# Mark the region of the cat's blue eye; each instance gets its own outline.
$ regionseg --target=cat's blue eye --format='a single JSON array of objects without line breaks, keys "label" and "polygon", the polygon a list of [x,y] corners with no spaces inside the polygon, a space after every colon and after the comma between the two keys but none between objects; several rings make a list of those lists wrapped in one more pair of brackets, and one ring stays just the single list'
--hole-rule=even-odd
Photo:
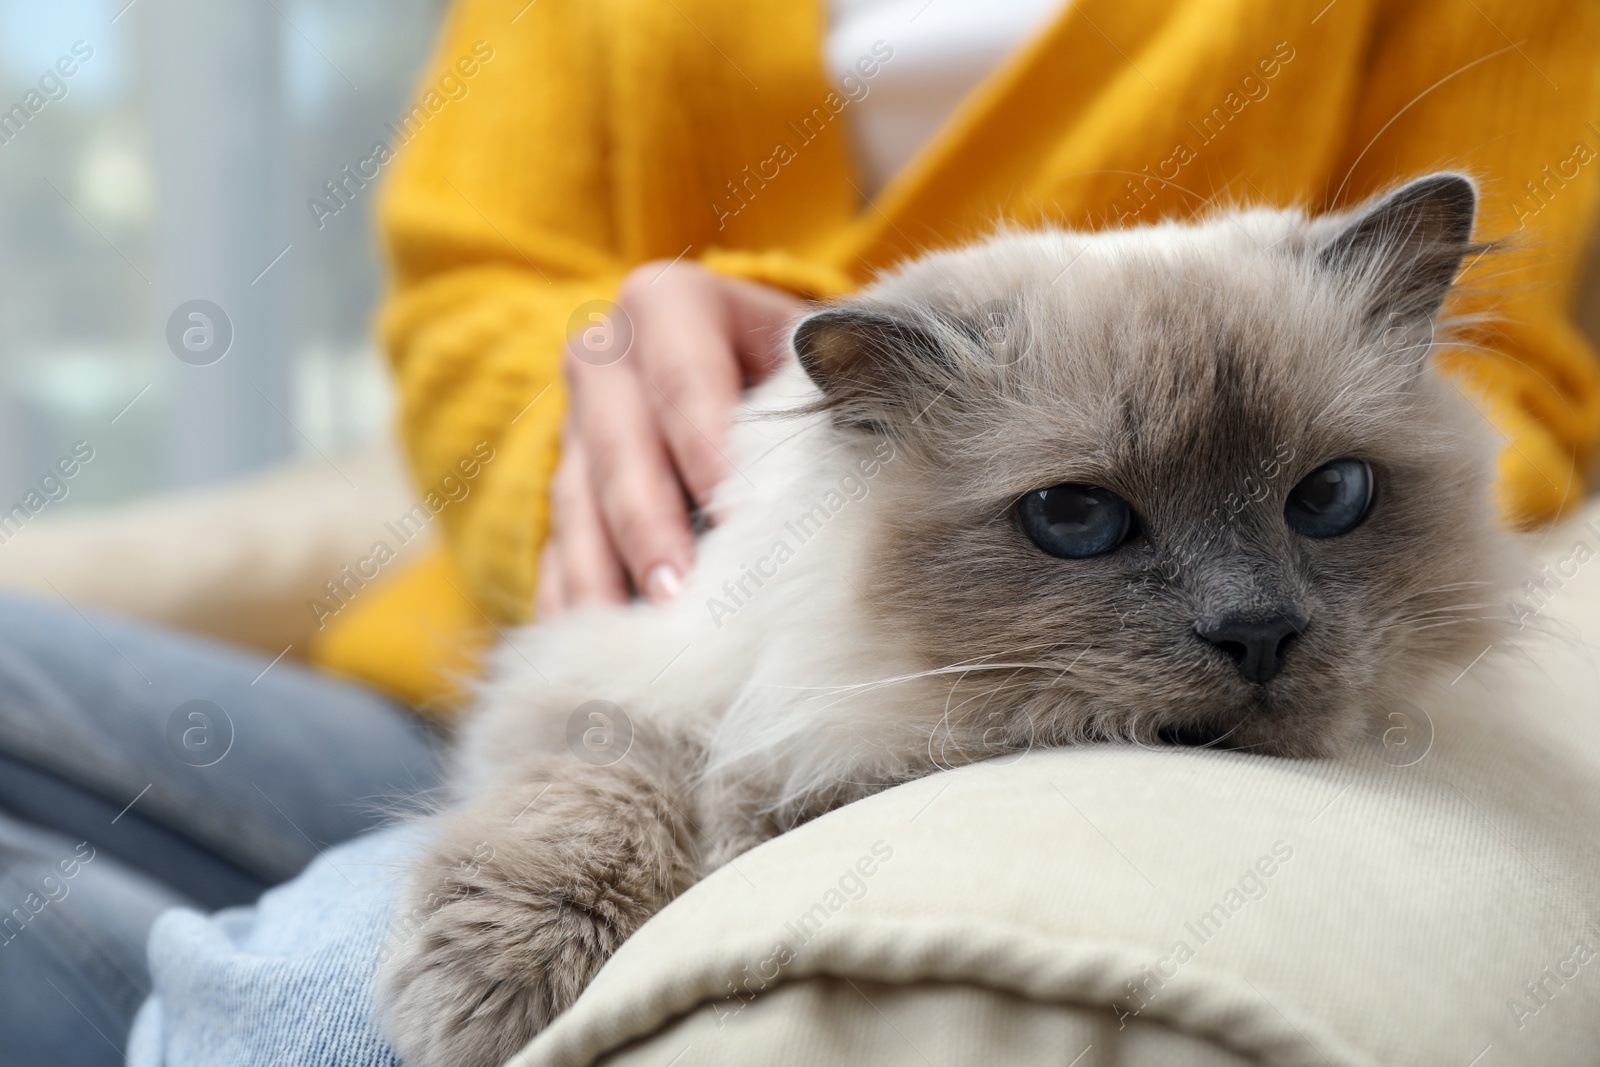
[{"label": "cat's blue eye", "polygon": [[1359,459],[1345,458],[1329,462],[1308,475],[1289,492],[1285,505],[1285,520],[1291,529],[1307,537],[1326,538],[1341,535],[1356,527],[1366,516],[1372,502],[1374,478],[1370,466]]},{"label": "cat's blue eye", "polygon": [[1091,485],[1068,483],[1026,493],[1017,503],[1017,515],[1024,530],[1038,547],[1053,556],[1069,559],[1079,559],[1097,556],[1115,549],[1127,539],[1133,527],[1132,511],[1126,501],[1111,491]]}]

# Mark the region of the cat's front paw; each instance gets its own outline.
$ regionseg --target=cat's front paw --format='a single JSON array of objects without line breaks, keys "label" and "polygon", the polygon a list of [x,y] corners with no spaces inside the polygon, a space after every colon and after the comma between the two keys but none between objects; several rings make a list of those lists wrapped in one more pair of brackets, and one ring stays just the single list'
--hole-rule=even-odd
[{"label": "cat's front paw", "polygon": [[414,931],[400,930],[395,936],[381,976],[386,1035],[406,1067],[499,1067],[574,1000],[635,923],[604,918],[581,903],[550,894],[546,886],[504,884],[496,888],[478,887],[462,896],[446,896]]},{"label": "cat's front paw", "polygon": [[381,966],[379,987],[385,1035],[407,1067],[498,1067],[575,1001],[601,966],[644,922],[695,879],[693,864],[678,843],[679,828],[672,805],[652,803],[651,781],[636,769],[609,769],[579,781],[531,782],[453,817],[427,857],[413,871],[399,921]]}]

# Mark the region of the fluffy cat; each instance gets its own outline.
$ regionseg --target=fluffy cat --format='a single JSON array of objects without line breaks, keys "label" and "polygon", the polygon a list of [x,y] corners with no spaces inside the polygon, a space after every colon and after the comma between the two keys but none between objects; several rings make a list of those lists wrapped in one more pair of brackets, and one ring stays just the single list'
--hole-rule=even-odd
[{"label": "fluffy cat", "polygon": [[1316,218],[1264,208],[1108,233],[1014,232],[902,265],[856,298],[805,317],[792,335],[796,359],[750,399],[732,442],[736,473],[720,491],[725,521],[702,539],[696,571],[673,603],[587,609],[515,634],[497,654],[460,748],[455,799],[428,854],[413,868],[381,980],[387,1031],[407,1067],[498,1065],[569,1005],[619,944],[677,894],[738,853],[836,806],[936,770],[1037,746],[1108,740],[1224,745],[1283,757],[1331,755],[1361,730],[1375,703],[1466,664],[1495,638],[1484,610],[1509,571],[1511,535],[1498,525],[1489,496],[1494,439],[1476,408],[1430,365],[1440,307],[1473,243],[1474,185],[1456,174],[1423,177],[1351,213]]}]

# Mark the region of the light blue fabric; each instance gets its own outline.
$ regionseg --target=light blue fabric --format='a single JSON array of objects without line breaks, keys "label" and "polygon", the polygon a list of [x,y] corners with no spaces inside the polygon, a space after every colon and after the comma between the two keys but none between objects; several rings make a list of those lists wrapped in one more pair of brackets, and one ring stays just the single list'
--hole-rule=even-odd
[{"label": "light blue fabric", "polygon": [[156,922],[149,940],[149,963],[154,992],[138,1014],[129,1043],[128,1067],[396,1067],[398,1062],[379,1034],[375,1019],[375,971],[390,928],[402,870],[421,844],[421,826],[393,826],[328,850],[293,881],[267,892],[255,906],[228,909],[210,916],[183,907],[165,912]]}]

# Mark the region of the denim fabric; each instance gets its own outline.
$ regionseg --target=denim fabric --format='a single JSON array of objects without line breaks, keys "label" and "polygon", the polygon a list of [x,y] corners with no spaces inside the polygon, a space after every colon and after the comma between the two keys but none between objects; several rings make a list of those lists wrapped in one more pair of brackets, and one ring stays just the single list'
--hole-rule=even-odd
[{"label": "denim fabric", "polygon": [[316,675],[287,661],[57,604],[0,597],[0,1060],[8,1067],[121,1064],[129,1025],[150,987],[143,947],[155,915],[172,906],[211,909],[252,902],[265,888],[290,878],[325,849],[381,824],[392,811],[433,786],[437,773],[435,746],[428,732],[405,710],[357,686]]},{"label": "denim fabric", "polygon": [[375,1021],[373,976],[392,921],[393,903],[402,870],[417,847],[419,827],[397,825],[329,850],[289,884],[268,891],[254,907],[229,909],[208,917],[188,908],[168,911],[157,920],[149,941],[150,966],[155,992],[138,1015],[129,1044],[128,1067],[321,1067],[397,1067],[397,1060],[379,1035]]},{"label": "denim fabric", "polygon": [[0,926],[0,1063],[13,1067],[53,1064],[120,1064],[126,1030],[148,987],[145,958],[146,932],[160,911],[183,902],[182,896],[90,844],[0,815]]}]

